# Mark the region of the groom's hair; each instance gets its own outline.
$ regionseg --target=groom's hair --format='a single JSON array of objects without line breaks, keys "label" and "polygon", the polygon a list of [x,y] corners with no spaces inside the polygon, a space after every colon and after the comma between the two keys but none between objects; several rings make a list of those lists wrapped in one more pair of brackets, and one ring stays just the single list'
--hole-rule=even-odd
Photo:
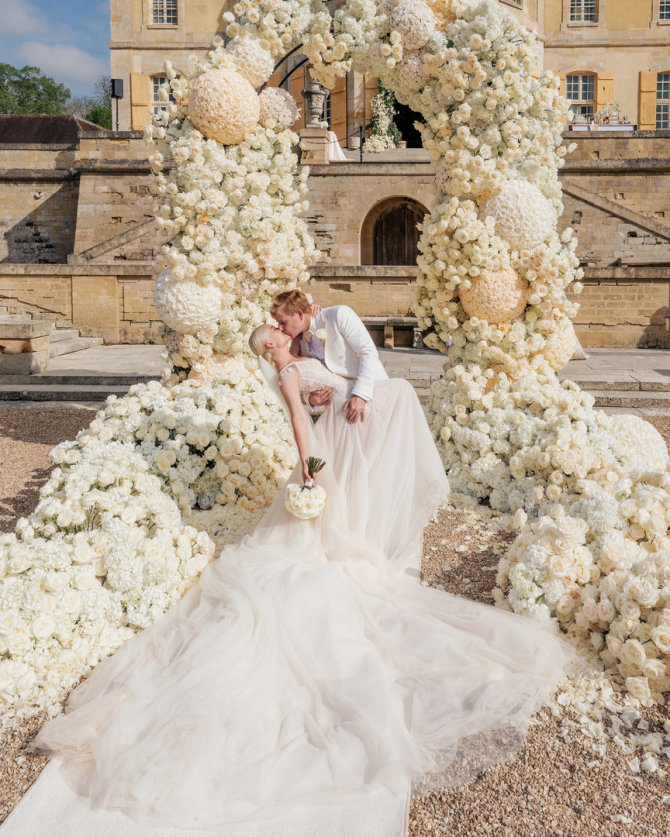
[{"label": "groom's hair", "polygon": [[274,296],[270,310],[273,317],[281,307],[285,314],[290,316],[300,311],[306,313],[310,313],[310,302],[304,293],[298,290],[291,290],[278,293]]}]

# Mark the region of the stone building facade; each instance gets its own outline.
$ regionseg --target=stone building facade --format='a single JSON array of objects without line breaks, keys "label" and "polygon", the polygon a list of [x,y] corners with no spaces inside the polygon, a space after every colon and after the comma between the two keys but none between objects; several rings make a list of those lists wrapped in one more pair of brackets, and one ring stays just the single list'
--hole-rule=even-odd
[{"label": "stone building facade", "polygon": [[[153,200],[149,192],[148,149],[138,132],[80,132],[70,143],[0,143],[0,314],[25,314],[66,326],[76,326],[83,335],[100,336],[107,342],[143,342],[159,340],[161,325],[152,304],[152,258],[161,238],[153,222]],[[565,211],[561,223],[573,225],[579,232],[579,254],[587,275],[576,330],[586,346],[670,346],[670,131],[613,133],[596,132],[570,134],[578,145],[562,172]],[[311,166],[308,222],[323,257],[313,269],[315,299],[323,304],[349,303],[363,317],[395,318],[409,315],[415,275],[416,218],[432,207],[435,199],[433,167],[422,150],[392,151],[356,163],[353,151],[348,161]],[[404,238],[400,251],[384,245],[389,232]]]},{"label": "stone building facade", "polygon": [[[622,115],[643,130],[669,128],[670,88],[670,2],[666,0],[498,0],[539,36],[543,66],[561,75],[564,94],[574,101],[574,110],[589,116],[601,111],[605,105],[620,104]],[[212,35],[221,29],[221,15],[235,0],[111,0],[111,75],[124,81],[124,98],[119,101],[119,129],[140,131],[148,122],[152,110],[161,106],[156,93],[164,77],[164,61],[169,58],[177,68],[186,68],[189,54],[206,55]],[[336,84],[327,105],[327,116],[343,147],[371,118],[371,98],[376,92],[376,79],[353,72]],[[302,109],[302,90],[305,85],[305,68],[300,66],[286,82]],[[278,70],[270,83],[279,84],[288,69],[300,63],[301,56],[295,56]],[[304,117],[295,126],[298,131],[304,124]]]}]

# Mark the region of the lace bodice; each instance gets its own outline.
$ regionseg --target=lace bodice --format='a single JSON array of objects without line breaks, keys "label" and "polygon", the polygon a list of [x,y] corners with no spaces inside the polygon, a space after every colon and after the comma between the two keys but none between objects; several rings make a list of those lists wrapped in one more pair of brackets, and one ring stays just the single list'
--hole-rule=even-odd
[{"label": "lace bodice", "polygon": [[285,366],[279,373],[279,379],[280,383],[285,376],[291,374],[299,374],[300,378],[300,392],[311,392],[327,386],[332,388],[335,393],[344,396],[348,395],[354,381],[343,377],[331,371],[316,358],[307,358],[303,360],[293,362]]}]

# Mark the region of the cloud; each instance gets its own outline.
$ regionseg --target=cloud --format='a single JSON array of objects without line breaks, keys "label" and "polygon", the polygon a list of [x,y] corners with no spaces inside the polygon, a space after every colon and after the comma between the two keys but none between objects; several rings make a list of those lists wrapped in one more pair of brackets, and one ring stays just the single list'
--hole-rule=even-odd
[{"label": "cloud", "polygon": [[60,82],[92,85],[96,78],[101,74],[109,75],[110,69],[108,61],[94,56],[73,45],[59,44],[50,44],[37,41],[28,41],[23,43],[18,47],[17,54],[29,64],[37,66],[45,73]]},{"label": "cloud", "polygon": [[10,0],[4,7],[2,11],[2,35],[31,35],[44,32],[48,29],[44,21],[43,16],[36,8],[22,0]]}]

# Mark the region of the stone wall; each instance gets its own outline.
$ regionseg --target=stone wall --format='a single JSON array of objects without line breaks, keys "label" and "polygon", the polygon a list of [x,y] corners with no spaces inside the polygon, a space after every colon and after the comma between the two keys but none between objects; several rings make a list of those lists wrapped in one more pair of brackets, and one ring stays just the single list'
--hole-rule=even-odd
[{"label": "stone wall", "polygon": [[[0,223],[4,223],[0,261],[0,313],[24,313],[62,325],[76,325],[84,335],[101,336],[108,342],[155,342],[161,327],[151,301],[153,253],[160,240],[152,219],[153,202],[148,190],[148,151],[139,134],[82,133],[78,146],[0,147]],[[560,226],[573,225],[580,234],[579,253],[587,274],[576,329],[587,346],[670,346],[668,313],[670,281],[670,131],[619,135],[601,132],[569,134],[578,145],[562,172],[565,211]],[[424,151],[366,155],[366,162],[333,163],[311,167],[308,222],[324,259],[314,270],[313,298],[324,305],[348,304],[364,316],[406,317],[410,311],[415,266],[378,266],[362,264],[366,219],[381,202],[393,197],[414,199],[430,210],[435,200],[432,167]]]},{"label": "stone wall", "polygon": [[359,265],[364,244],[362,237],[365,219],[380,202],[392,197],[412,198],[430,210],[435,203],[434,172],[426,154],[423,162],[403,162],[402,152],[396,151],[396,161],[319,165],[310,167],[308,224],[325,263]]},{"label": "stone wall", "polygon": [[82,336],[100,336],[107,343],[159,343],[163,328],[152,302],[153,279],[150,265],[107,265],[85,264],[57,265],[12,265],[0,263],[0,314],[27,315],[37,320],[48,320],[60,327],[77,327]]}]

